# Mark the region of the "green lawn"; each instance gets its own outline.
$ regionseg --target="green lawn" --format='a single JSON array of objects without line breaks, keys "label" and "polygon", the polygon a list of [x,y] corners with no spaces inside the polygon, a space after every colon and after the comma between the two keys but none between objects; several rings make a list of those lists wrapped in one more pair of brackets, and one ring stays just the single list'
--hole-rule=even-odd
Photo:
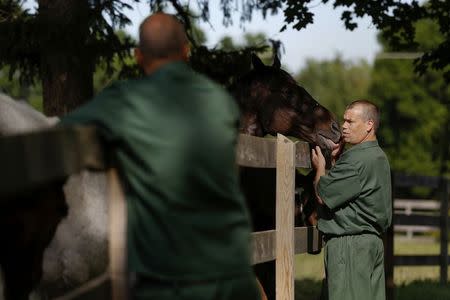
[{"label": "green lawn", "polygon": [[[394,281],[396,285],[395,300],[420,300],[424,299],[441,300],[450,300],[450,284],[444,287],[439,285],[439,267],[432,267],[428,266],[422,267],[396,267],[394,271]],[[324,275],[323,262],[323,254],[316,255],[302,254],[295,257],[295,273],[296,277],[295,288],[295,300],[317,300],[320,294],[321,282]],[[432,254],[434,255],[439,253],[439,243],[432,241],[410,241],[396,240],[394,244],[395,250],[395,254],[402,255],[414,254],[421,255]]]},{"label": "green lawn", "polygon": [[[395,267],[394,272],[394,281],[396,285],[407,284],[419,280],[439,281],[439,266],[409,266],[407,267]],[[401,240],[403,241],[396,240],[394,243],[394,253],[397,255],[438,255],[440,251],[440,246],[438,242],[434,241],[421,240],[414,242],[414,240],[410,241]]]}]

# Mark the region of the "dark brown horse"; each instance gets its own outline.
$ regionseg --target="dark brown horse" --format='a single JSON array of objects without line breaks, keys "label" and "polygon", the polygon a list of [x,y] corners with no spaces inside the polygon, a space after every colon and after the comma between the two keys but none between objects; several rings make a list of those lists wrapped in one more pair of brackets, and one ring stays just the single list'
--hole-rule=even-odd
[{"label": "dark brown horse", "polygon": [[[276,56],[272,66],[265,66],[257,56],[253,54],[252,59],[253,69],[235,81],[230,90],[241,108],[240,132],[256,136],[280,133],[287,136],[292,136],[309,142],[311,146],[319,145],[329,161],[332,148],[340,141],[341,135],[339,126],[331,112],[321,105],[285,71],[280,68],[280,62]],[[254,230],[263,230],[272,229],[275,225],[273,208],[275,201],[262,201],[257,199],[275,198],[274,179],[274,171],[250,168],[242,168],[241,173],[243,188],[249,202],[253,218]],[[298,186],[303,188],[309,194],[312,182],[311,178],[298,175],[296,180]]]},{"label": "dark brown horse", "polygon": [[330,150],[334,143],[338,142],[341,136],[339,126],[332,113],[322,106],[286,72],[280,68],[280,63],[277,57],[272,66],[265,66],[257,56],[253,54],[252,58],[253,70],[241,77],[232,85],[231,90],[241,108],[241,132],[257,136],[280,133],[299,138],[318,146],[325,150]]},{"label": "dark brown horse", "polygon": [[[319,145],[330,161],[331,149],[340,141],[341,135],[339,127],[332,113],[322,106],[286,72],[280,68],[280,61],[276,57],[273,66],[265,66],[258,57],[253,54],[252,58],[253,70],[239,78],[231,87],[230,91],[236,99],[241,109],[240,132],[257,136],[280,133],[287,136],[292,136],[309,142],[311,146]],[[252,218],[254,231],[260,231],[274,229],[275,225],[275,169],[250,168],[242,167],[240,172],[242,188],[247,200]],[[303,193],[297,200],[303,207],[303,219],[307,221],[314,209],[315,202],[313,198],[312,176],[303,176],[299,174],[296,177],[296,186],[303,189]],[[275,272],[273,261],[255,266],[255,271],[265,290],[269,299],[274,299],[275,295],[274,276]],[[299,213],[296,218],[297,225],[302,225],[302,217]]]}]

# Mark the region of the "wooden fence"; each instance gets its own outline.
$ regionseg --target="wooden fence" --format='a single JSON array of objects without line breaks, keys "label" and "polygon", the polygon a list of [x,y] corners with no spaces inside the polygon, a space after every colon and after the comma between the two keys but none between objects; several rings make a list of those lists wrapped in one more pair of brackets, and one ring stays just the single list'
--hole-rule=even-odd
[{"label": "wooden fence", "polygon": [[[437,190],[438,199],[439,215],[425,214],[416,214],[394,213],[393,218],[393,226],[388,230],[386,248],[386,266],[388,294],[388,299],[394,299],[393,291],[394,285],[394,266],[423,266],[438,265],[440,268],[440,282],[446,285],[448,278],[448,266],[449,262],[448,249],[449,202],[450,192],[450,182],[444,178],[420,176],[409,176],[397,174],[392,176],[393,180],[393,196],[396,196],[396,189],[400,188],[421,187],[427,187]],[[440,255],[394,255],[394,228],[397,226],[424,226],[421,228],[432,227],[437,227],[440,231]],[[436,202],[430,202],[421,208],[425,209],[436,207]],[[407,205],[408,201],[403,203]]]},{"label": "wooden fence", "polygon": [[[88,127],[73,127],[71,128],[58,128],[22,135],[0,138],[0,157],[3,175],[0,181],[0,204],[17,193],[34,188],[79,172],[84,169],[107,171],[110,203],[110,267],[106,273],[58,299],[126,299],[125,260],[125,202],[115,169],[108,164],[103,147],[95,130]],[[276,300],[294,300],[294,254],[318,251],[323,245],[316,227],[294,227],[295,167],[310,168],[310,158],[309,145],[304,142],[293,142],[281,135],[274,139],[265,139],[244,135],[240,135],[237,151],[237,163],[242,166],[272,168],[276,168],[276,230],[253,233],[253,254],[252,259],[254,264],[276,259]]]},{"label": "wooden fence", "polygon": [[[429,200],[417,199],[400,199],[394,198],[394,213],[397,215],[416,216],[419,218],[425,216],[434,216],[438,217],[440,214],[440,207],[441,203],[440,201],[428,199]],[[394,231],[397,235],[396,236],[397,240],[399,237],[398,233],[405,233],[404,238],[407,240],[411,240],[419,234],[436,232],[439,231],[439,225],[408,225],[398,224],[394,226]]]}]

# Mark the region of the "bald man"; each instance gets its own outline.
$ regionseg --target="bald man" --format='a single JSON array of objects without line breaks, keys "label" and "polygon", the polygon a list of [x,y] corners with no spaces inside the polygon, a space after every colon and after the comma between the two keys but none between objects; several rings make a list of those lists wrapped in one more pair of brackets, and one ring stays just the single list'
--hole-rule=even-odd
[{"label": "bald man", "polygon": [[115,157],[126,192],[128,220],[127,226],[128,268],[134,280],[132,291],[133,299],[184,299],[188,300],[243,299],[250,300],[259,298],[256,281],[251,267],[249,246],[250,236],[250,222],[243,195],[240,190],[235,162],[235,147],[237,138],[238,108],[232,99],[223,89],[206,78],[193,72],[185,63],[188,59],[189,47],[183,26],[173,16],[159,13],[146,18],[140,26],[140,41],[134,55],[147,76],[141,79],[114,84],[103,91],[87,104],[64,118],[63,124],[91,123],[97,126]]},{"label": "bald man", "polygon": [[352,146],[338,158],[341,149],[337,148],[332,152],[333,160],[338,159],[327,175],[325,172],[325,160],[319,147],[312,150],[312,164],[317,173],[314,183],[318,200],[327,212],[318,220],[318,228],[324,235],[326,241],[325,252],[325,263],[326,277],[321,299],[338,300],[385,300],[384,259],[384,250],[381,236],[391,224],[392,215],[390,166],[387,157],[378,144],[376,134],[380,122],[379,110],[373,103],[367,100],[359,100],[350,104],[345,111],[342,129],[344,142]]}]

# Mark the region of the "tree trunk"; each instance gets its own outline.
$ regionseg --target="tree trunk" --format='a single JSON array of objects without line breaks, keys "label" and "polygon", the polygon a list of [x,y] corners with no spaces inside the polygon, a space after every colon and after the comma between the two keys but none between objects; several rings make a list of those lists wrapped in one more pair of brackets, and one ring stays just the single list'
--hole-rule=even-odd
[{"label": "tree trunk", "polygon": [[87,0],[60,0],[56,1],[46,0],[38,0],[39,5],[38,16],[45,35],[41,39],[41,74],[43,91],[44,113],[49,116],[61,116],[71,111],[91,98],[93,94],[93,80],[94,62],[93,53],[89,53],[87,42],[89,34],[89,6]]}]

